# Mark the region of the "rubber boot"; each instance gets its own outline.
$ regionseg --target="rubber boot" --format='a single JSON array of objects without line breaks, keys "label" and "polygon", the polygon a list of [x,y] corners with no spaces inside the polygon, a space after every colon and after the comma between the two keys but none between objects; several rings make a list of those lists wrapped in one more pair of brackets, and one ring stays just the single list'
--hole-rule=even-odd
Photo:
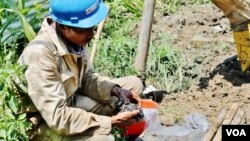
[{"label": "rubber boot", "polygon": [[250,24],[248,24],[248,30],[236,32],[236,31],[233,32],[234,40],[236,45],[237,51],[238,56],[242,71],[245,71],[249,68],[250,64],[250,33],[249,28],[250,30]]}]

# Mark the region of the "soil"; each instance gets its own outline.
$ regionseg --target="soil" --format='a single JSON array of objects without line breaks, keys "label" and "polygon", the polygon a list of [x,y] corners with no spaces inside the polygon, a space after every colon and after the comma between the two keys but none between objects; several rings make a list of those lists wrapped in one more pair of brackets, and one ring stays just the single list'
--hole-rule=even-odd
[{"label": "soil", "polygon": [[223,13],[214,5],[210,3],[211,4],[199,5],[184,5],[176,12],[172,14],[167,13],[156,18],[153,27],[153,33],[158,32],[167,33],[173,37],[172,44],[182,52],[188,63],[186,69],[189,69],[197,74],[192,78],[196,81],[193,82],[188,90],[171,93],[165,95],[163,100],[160,104],[160,116],[163,124],[172,125],[182,122],[185,115],[193,113],[200,113],[205,115],[209,123],[214,124],[222,108],[229,109],[233,103],[237,103],[245,112],[245,119],[243,123],[250,123],[250,78],[248,73],[243,73],[241,70],[240,65],[237,59],[237,53],[234,43],[233,36],[228,19],[224,17]]}]

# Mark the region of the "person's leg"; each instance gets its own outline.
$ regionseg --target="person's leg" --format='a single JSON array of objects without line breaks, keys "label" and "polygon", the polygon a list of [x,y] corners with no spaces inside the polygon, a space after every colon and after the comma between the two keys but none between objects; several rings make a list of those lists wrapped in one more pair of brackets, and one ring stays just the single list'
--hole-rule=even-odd
[{"label": "person's leg", "polygon": [[70,136],[66,136],[60,135],[53,131],[44,123],[38,128],[36,132],[37,132],[36,136],[29,140],[34,141],[115,141],[114,136],[110,134],[106,135],[95,134],[90,132],[89,132],[86,134],[83,133],[83,134],[74,135]]},{"label": "person's leg", "polygon": [[238,25],[245,22],[250,20],[250,0],[212,0],[212,1],[224,14],[228,19],[232,25]]},{"label": "person's leg", "polygon": [[92,99],[86,96],[75,93],[70,99],[69,105],[73,107],[78,107],[84,109],[86,111],[96,113],[94,114],[105,115],[110,116],[115,109],[116,108],[116,104],[118,100],[118,98],[114,96],[111,97],[109,102],[106,104],[102,104],[102,103]]},{"label": "person's leg", "polygon": [[212,1],[219,9],[223,11],[224,15],[227,17],[230,22],[231,28],[233,32],[233,35],[236,46],[238,58],[241,65],[242,71],[249,69],[250,65],[250,47],[249,42],[250,36],[249,32],[250,28],[250,0],[212,0]]}]

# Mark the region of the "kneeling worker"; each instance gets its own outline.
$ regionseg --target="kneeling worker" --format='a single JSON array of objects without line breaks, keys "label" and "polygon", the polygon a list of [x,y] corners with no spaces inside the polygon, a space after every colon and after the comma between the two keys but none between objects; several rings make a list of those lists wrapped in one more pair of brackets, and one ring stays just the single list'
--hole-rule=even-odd
[{"label": "kneeling worker", "polygon": [[131,76],[115,79],[110,79],[105,77],[101,77],[92,71],[88,58],[87,49],[87,45],[94,36],[94,27],[104,20],[108,13],[108,7],[100,0],[50,0],[50,17],[46,17],[43,22],[40,30],[37,36],[24,50],[19,59],[19,63],[27,65],[27,69],[25,75],[28,86],[28,95],[32,103],[35,108],[27,112],[33,113],[39,113],[44,121],[43,124],[39,125],[34,135],[31,140],[51,140],[55,141],[60,140],[86,140],[111,141],[115,139],[111,132],[112,126],[129,126],[137,121],[133,118],[139,114],[139,110],[129,111],[121,113],[116,113],[117,105],[124,102],[136,102],[135,97],[142,92],[143,86],[141,81],[137,77]]}]

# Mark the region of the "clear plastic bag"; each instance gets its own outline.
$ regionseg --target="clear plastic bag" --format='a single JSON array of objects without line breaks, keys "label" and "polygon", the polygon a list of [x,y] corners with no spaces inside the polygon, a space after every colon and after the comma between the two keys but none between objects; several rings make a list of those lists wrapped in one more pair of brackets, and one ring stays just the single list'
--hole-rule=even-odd
[{"label": "clear plastic bag", "polygon": [[159,116],[158,111],[157,109],[143,109],[145,119],[146,123],[146,128],[143,135],[139,138],[138,137],[137,141],[141,140],[148,141],[152,140],[157,141],[198,141],[202,140],[203,137],[208,129],[208,125],[209,125],[206,118],[203,114],[197,113],[190,114],[183,118],[185,120],[183,125],[177,125],[166,127],[162,125],[161,124]]}]

